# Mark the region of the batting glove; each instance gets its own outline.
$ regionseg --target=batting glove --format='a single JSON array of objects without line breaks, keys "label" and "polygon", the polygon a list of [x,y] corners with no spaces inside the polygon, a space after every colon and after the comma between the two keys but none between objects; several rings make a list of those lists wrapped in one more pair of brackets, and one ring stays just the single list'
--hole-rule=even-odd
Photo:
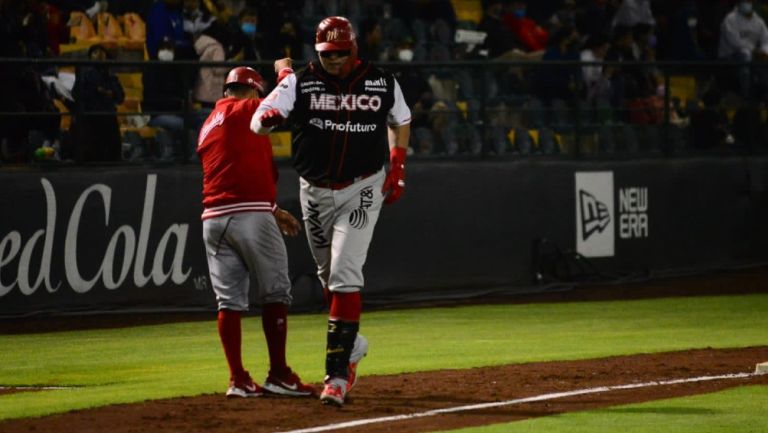
[{"label": "batting glove", "polygon": [[280,124],[285,120],[284,118],[278,109],[273,108],[266,111],[259,119],[262,126],[268,128],[276,126]]},{"label": "batting glove", "polygon": [[405,185],[405,161],[407,152],[405,148],[395,146],[391,149],[390,156],[390,168],[381,191],[385,195],[384,204],[391,204],[397,201],[403,193]]}]

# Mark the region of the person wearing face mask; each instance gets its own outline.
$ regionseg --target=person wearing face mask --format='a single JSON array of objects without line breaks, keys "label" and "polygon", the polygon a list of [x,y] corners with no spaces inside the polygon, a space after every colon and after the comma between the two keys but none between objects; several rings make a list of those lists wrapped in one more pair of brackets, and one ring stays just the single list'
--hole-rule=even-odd
[{"label": "person wearing face mask", "polygon": [[[753,11],[754,6],[752,0],[739,0],[731,12],[727,14],[721,24],[718,57],[725,60],[745,62],[764,61],[768,58],[768,29],[763,19]],[[743,97],[756,96],[754,92],[756,85],[761,91],[768,83],[768,79],[765,68],[757,68],[741,67],[738,73],[738,80]]]},{"label": "person wearing face mask", "polygon": [[[162,159],[169,159],[173,157],[179,157],[183,155],[184,120],[183,113],[186,107],[187,91],[190,85],[188,74],[180,73],[181,69],[171,63],[175,58],[174,45],[170,40],[164,40],[158,48],[158,59],[164,64],[160,65],[147,66],[142,76],[143,88],[143,96],[142,109],[151,115],[149,125],[160,129],[157,138],[160,148],[160,152],[158,156]],[[151,114],[153,112],[166,112],[162,113]]]},{"label": "person wearing face mask", "polygon": [[266,44],[259,28],[259,17],[258,12],[255,8],[245,7],[238,16],[239,28],[233,36],[233,51],[237,53],[235,58],[248,61],[258,61],[269,57],[265,48]]},{"label": "person wearing face mask", "polygon": [[537,23],[526,15],[526,2],[516,1],[511,4],[511,12],[504,15],[503,18],[505,24],[517,38],[521,42],[523,50],[529,52],[540,52],[546,49],[549,33]]},{"label": "person wearing face mask", "polygon": [[[78,148],[76,152],[76,158],[81,161],[119,161],[121,157],[121,138],[116,114],[116,106],[124,101],[124,91],[117,77],[111,73],[103,62],[109,57],[105,48],[98,44],[89,47],[88,56],[90,60],[98,62],[92,66],[88,66],[78,71],[72,93],[75,100],[76,112],[85,112],[76,116],[73,127],[74,134]],[[113,113],[107,115],[103,113]]]},{"label": "person wearing face mask", "polygon": [[200,7],[200,0],[184,0],[182,13],[184,33],[187,33],[192,41],[196,40],[204,30],[208,28],[215,19],[207,10]]},{"label": "person wearing face mask", "polygon": [[673,60],[680,60],[695,61],[702,60],[706,57],[700,45],[699,40],[700,23],[699,20],[699,10],[694,0],[687,0],[683,6],[679,9],[670,22],[670,27],[666,45],[666,58]]},{"label": "person wearing face mask", "polygon": [[743,0],[738,2],[734,8],[724,19],[721,25],[721,33],[718,54],[719,58],[751,61],[755,54],[765,56],[768,52],[768,29],[763,19],[758,15],[754,13],[752,0]]},{"label": "person wearing face mask", "polygon": [[166,39],[173,41],[175,46],[176,58],[191,58],[193,54],[192,47],[192,41],[184,31],[181,0],[159,0],[152,4],[147,20],[146,47],[150,59],[157,59],[157,54],[158,48],[161,42]]}]

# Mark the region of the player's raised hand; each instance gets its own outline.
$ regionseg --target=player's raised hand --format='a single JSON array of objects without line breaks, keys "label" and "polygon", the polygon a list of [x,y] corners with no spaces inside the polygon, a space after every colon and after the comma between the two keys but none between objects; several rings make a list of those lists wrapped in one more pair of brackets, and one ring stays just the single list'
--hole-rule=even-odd
[{"label": "player's raised hand", "polygon": [[396,147],[391,148],[390,159],[390,168],[383,185],[382,192],[385,195],[384,204],[391,204],[397,201],[403,193],[405,186],[405,169],[404,165],[406,156],[406,148]]},{"label": "player's raised hand", "polygon": [[292,215],[288,212],[282,209],[278,208],[274,215],[279,228],[284,235],[292,236],[296,236],[301,230],[301,226],[298,220]]},{"label": "player's raised hand", "polygon": [[292,59],[290,58],[282,58],[275,61],[274,64],[275,74],[279,74],[281,70],[286,69],[292,69]]},{"label": "player's raised hand", "polygon": [[273,108],[266,111],[259,119],[262,126],[267,128],[279,125],[284,121],[284,118],[278,109]]}]

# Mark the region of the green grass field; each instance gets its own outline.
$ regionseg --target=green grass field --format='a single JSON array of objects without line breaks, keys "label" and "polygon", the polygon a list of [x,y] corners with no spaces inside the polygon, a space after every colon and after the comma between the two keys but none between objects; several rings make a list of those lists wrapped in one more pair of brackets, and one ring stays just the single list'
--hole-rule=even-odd
[{"label": "green grass field", "polygon": [[[553,304],[498,305],[372,312],[364,315],[362,331],[371,341],[370,355],[365,362],[363,374],[386,374],[552,360],[569,360],[708,347],[722,348],[768,345],[768,294],[753,295]],[[27,335],[0,335],[0,385],[66,385],[80,388],[0,395],[0,419],[45,415],[74,409],[162,398],[224,392],[229,375],[218,340],[215,320],[115,329]],[[686,409],[679,414],[663,408],[690,407],[692,412],[718,406],[724,400],[729,401],[710,416],[740,426],[749,426],[757,412],[747,409],[766,400],[767,387],[752,387],[711,395],[527,421],[478,431],[614,431],[608,425],[624,425],[627,416],[637,421],[638,432],[659,432],[653,425],[661,419],[687,424]],[[325,315],[299,315],[289,318],[289,363],[306,381],[319,382],[323,373],[325,334]],[[244,322],[244,357],[246,366],[258,381],[266,372],[266,358],[260,320],[251,317]],[[750,431],[746,430],[703,430],[667,429],[663,431]],[[760,415],[767,426],[765,409]]]}]

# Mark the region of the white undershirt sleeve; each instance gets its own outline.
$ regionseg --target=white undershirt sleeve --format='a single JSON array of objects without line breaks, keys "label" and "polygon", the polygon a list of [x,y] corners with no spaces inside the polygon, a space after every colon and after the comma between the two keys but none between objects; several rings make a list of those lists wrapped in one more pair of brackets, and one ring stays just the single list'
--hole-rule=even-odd
[{"label": "white undershirt sleeve", "polygon": [[392,126],[398,126],[408,124],[411,122],[411,112],[405,101],[401,88],[396,78],[394,81],[394,103],[388,114],[388,124]]},{"label": "white undershirt sleeve", "polygon": [[260,118],[267,111],[271,109],[278,109],[281,115],[285,118],[289,116],[294,107],[296,96],[296,86],[297,80],[295,74],[290,74],[281,81],[261,102],[253,116],[250,123],[250,127],[253,132],[260,134],[266,134],[270,132],[272,128],[266,128],[261,125]]}]

